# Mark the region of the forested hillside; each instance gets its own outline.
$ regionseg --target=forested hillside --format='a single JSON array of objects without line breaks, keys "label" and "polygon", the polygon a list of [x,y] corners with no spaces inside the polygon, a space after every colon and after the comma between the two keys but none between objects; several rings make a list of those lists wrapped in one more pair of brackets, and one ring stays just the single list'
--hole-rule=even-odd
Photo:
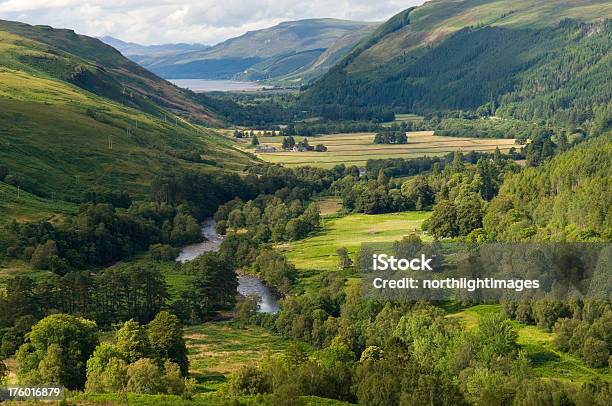
[{"label": "forested hillside", "polygon": [[380,27],[306,92],[304,99],[308,105],[368,105],[391,106],[397,111],[424,113],[457,109],[472,110],[485,105],[498,116],[518,118],[524,120],[553,120],[558,123],[579,124],[598,119],[612,96],[608,75],[611,62],[612,25],[606,18],[612,16],[612,9],[608,2],[594,1],[574,2],[436,1],[402,12]]},{"label": "forested hillside", "polygon": [[610,133],[588,141],[536,168],[528,168],[508,178],[503,184],[497,197],[491,202],[484,219],[485,228],[495,239],[516,241],[525,239],[540,240],[577,240],[602,239],[608,242],[612,237],[612,208],[610,204],[612,172],[612,135]]}]

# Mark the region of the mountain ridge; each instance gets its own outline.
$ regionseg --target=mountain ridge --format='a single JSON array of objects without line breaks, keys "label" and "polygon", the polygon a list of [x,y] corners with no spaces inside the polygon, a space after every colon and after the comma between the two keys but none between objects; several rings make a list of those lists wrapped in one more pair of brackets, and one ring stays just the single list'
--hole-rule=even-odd
[{"label": "mountain ridge", "polygon": [[231,38],[204,50],[199,50],[147,59],[134,59],[153,72],[163,77],[174,79],[183,78],[216,79],[269,80],[281,79],[302,71],[308,71],[307,78],[316,77],[331,67],[330,63],[324,64],[324,60],[337,60],[359,40],[370,32],[379,23],[323,18],[283,22],[265,29],[249,31],[237,37]]}]

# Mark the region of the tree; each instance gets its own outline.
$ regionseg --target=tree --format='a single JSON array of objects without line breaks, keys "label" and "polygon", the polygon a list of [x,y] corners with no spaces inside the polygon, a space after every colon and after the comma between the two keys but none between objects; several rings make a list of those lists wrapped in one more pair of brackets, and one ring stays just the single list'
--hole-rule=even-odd
[{"label": "tree", "polygon": [[5,385],[7,380],[8,374],[9,373],[8,368],[7,368],[5,363],[0,358],[0,384]]},{"label": "tree", "polygon": [[92,356],[87,362],[87,375],[86,392],[100,393],[117,392],[125,388],[127,384],[127,362],[122,358],[123,356],[114,344],[102,343],[97,347]]},{"label": "tree", "polygon": [[458,197],[458,202],[456,205],[457,218],[456,219],[457,231],[459,235],[464,236],[468,235],[473,230],[482,227],[482,208],[481,199],[479,195],[475,193],[470,193],[466,195]]},{"label": "tree", "polygon": [[141,358],[128,366],[127,371],[128,378],[127,389],[130,392],[149,394],[163,393],[164,389],[163,375],[159,368],[153,360],[149,358]]},{"label": "tree", "polygon": [[48,240],[43,244],[37,246],[32,256],[31,261],[32,266],[36,269],[48,269],[52,258],[58,256],[57,243],[53,240]]},{"label": "tree", "polygon": [[156,261],[173,261],[179,255],[179,250],[167,244],[154,244],[150,246],[150,253],[152,258]]},{"label": "tree", "polygon": [[339,259],[339,263],[338,265],[339,269],[345,269],[351,266],[352,266],[353,263],[348,254],[348,250],[344,247],[341,247],[336,250],[336,254],[338,255]]},{"label": "tree", "polygon": [[418,176],[403,183],[401,187],[401,193],[409,202],[409,208],[413,208],[417,210],[422,210],[428,207],[433,203],[435,194],[429,185],[427,178],[424,176]]},{"label": "tree", "polygon": [[506,355],[515,353],[518,348],[517,340],[518,336],[511,323],[510,320],[506,319],[502,313],[495,313],[483,316],[479,321],[478,326],[478,337],[477,341],[480,345],[479,356],[484,362],[490,362],[500,356],[500,354]]},{"label": "tree", "polygon": [[268,393],[272,391],[272,384],[271,377],[261,368],[254,365],[246,364],[241,367],[232,377],[229,386],[230,393],[237,395],[252,395],[262,393]]},{"label": "tree", "polygon": [[98,341],[96,324],[92,321],[64,314],[54,314],[43,319],[33,326],[31,331],[28,335],[28,341],[19,348],[16,356],[17,362],[18,376],[21,381],[28,384],[38,384],[49,383],[43,380],[51,376],[59,380],[55,383],[60,384],[70,389],[82,389],[85,383],[87,361],[94,351]]},{"label": "tree", "polygon": [[260,143],[257,136],[254,135],[251,140],[251,146],[256,146],[260,145]]},{"label": "tree", "polygon": [[205,253],[196,259],[190,262],[186,265],[188,272],[194,275],[192,286],[195,301],[194,306],[194,310],[200,318],[213,311],[228,307],[234,305],[236,300],[236,291],[238,284],[237,278],[231,261],[226,255],[215,253]]},{"label": "tree", "polygon": [[455,205],[451,202],[447,200],[443,200],[434,206],[433,212],[431,216],[424,225],[435,237],[454,237],[459,235],[459,228],[457,222],[457,210]]},{"label": "tree", "polygon": [[166,311],[161,311],[156,316],[147,326],[150,345],[153,351],[159,359],[168,359],[178,365],[183,376],[187,376],[189,364],[187,354],[187,349],[183,335],[182,324],[176,316]]},{"label": "tree", "polygon": [[264,250],[256,259],[254,265],[254,270],[261,275],[261,278],[265,281],[267,285],[273,287],[282,294],[287,294],[290,292],[297,275],[297,271],[294,265],[290,263],[284,255],[275,250]]},{"label": "tree", "polygon": [[582,357],[588,365],[594,368],[598,368],[603,367],[608,365],[609,355],[608,344],[603,341],[593,337],[588,337],[584,342],[582,349]]},{"label": "tree", "polygon": [[255,320],[258,313],[260,296],[253,294],[247,296],[238,304],[237,309],[236,320],[243,325],[251,323]]},{"label": "tree", "polygon": [[172,231],[170,237],[172,244],[179,246],[199,241],[201,238],[201,228],[198,224],[195,218],[188,214],[183,214],[179,213],[174,217]]},{"label": "tree", "polygon": [[289,150],[293,148],[296,144],[295,140],[292,135],[287,137],[284,137],[282,143],[282,148],[285,150]]},{"label": "tree", "polygon": [[141,358],[148,357],[151,352],[151,346],[146,328],[134,320],[130,320],[125,322],[121,328],[116,332],[117,340],[116,345],[121,357],[129,363],[132,363]]},{"label": "tree", "polygon": [[38,370],[41,382],[54,383],[59,383],[62,379],[62,373],[64,368],[63,349],[56,343],[50,345],[44,357],[40,362]]}]

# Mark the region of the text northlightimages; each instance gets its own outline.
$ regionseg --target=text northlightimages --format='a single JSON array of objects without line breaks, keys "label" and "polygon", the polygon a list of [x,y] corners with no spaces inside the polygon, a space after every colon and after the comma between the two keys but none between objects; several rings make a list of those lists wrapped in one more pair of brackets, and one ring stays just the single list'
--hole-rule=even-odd
[{"label": "text northlightimages", "polygon": [[[483,278],[466,278],[422,279],[407,277],[396,279],[386,279],[381,277],[373,278],[372,285],[377,289],[460,289],[472,292],[483,289],[505,289],[520,292],[526,289],[538,289],[540,286],[539,280],[507,279]],[[431,265],[433,258],[428,258],[423,254],[418,258],[407,259],[405,258],[397,258],[384,254],[372,254],[372,271],[433,271]]]}]

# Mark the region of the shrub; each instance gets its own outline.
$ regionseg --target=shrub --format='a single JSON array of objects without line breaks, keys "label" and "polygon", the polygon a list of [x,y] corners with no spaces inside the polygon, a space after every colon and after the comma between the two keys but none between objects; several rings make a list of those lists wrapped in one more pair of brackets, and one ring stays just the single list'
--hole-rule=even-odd
[{"label": "shrub", "polygon": [[149,394],[161,393],[164,388],[163,376],[160,370],[153,360],[146,358],[142,358],[127,367],[127,373],[128,376],[127,389],[130,392]]},{"label": "shrub", "polygon": [[270,393],[272,390],[272,386],[271,377],[262,369],[254,365],[244,365],[234,374],[230,383],[230,392],[237,395],[251,395],[261,393]]},{"label": "shrub", "polygon": [[150,246],[150,253],[152,258],[156,261],[173,261],[179,255],[179,250],[167,244],[154,244]]}]

